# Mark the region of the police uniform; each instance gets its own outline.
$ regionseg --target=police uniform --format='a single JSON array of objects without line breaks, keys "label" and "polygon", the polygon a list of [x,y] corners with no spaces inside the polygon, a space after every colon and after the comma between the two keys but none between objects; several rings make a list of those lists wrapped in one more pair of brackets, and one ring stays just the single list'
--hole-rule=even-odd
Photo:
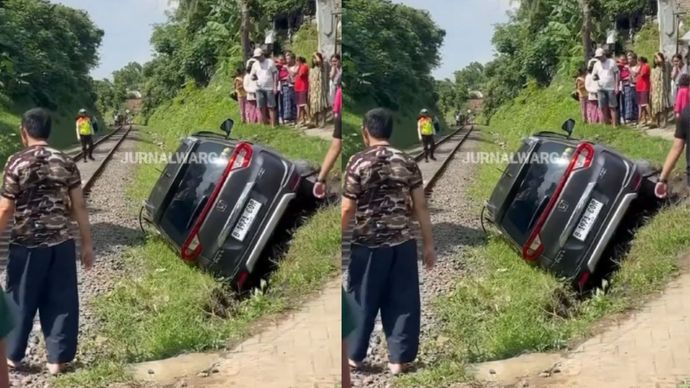
[{"label": "police uniform", "polygon": [[81,185],[80,173],[72,159],[61,152],[46,146],[36,145],[19,152],[10,157],[6,165],[0,195],[15,202],[14,223],[11,234],[7,267],[6,290],[10,306],[16,318],[16,325],[7,338],[7,357],[14,362],[20,362],[25,355],[28,338],[33,326],[34,318],[38,310],[47,349],[48,363],[65,363],[73,360],[77,350],[78,318],[79,310],[78,303],[76,253],[75,243],[69,232],[69,226],[72,218],[69,208],[69,191]]},{"label": "police uniform", "polygon": [[353,156],[347,165],[343,196],[357,202],[350,263],[348,269],[348,280],[347,291],[359,307],[354,331],[348,339],[349,359],[358,362],[365,358],[371,334],[377,314],[380,310],[387,341],[391,363],[408,363],[415,359],[418,351],[420,324],[420,301],[418,277],[417,245],[412,233],[412,191],[423,186],[422,175],[415,161],[403,152],[388,146],[372,146]]}]

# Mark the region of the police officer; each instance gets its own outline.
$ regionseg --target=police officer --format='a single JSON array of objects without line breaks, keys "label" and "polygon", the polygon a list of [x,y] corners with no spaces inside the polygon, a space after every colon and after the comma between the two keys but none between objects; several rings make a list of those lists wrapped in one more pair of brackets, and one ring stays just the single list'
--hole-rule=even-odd
[{"label": "police officer", "polygon": [[92,120],[87,114],[86,109],[81,109],[78,114],[76,121],[76,133],[78,141],[81,143],[83,154],[83,160],[86,164],[87,158],[93,161],[96,159],[92,156],[93,150],[93,140],[94,128]]}]

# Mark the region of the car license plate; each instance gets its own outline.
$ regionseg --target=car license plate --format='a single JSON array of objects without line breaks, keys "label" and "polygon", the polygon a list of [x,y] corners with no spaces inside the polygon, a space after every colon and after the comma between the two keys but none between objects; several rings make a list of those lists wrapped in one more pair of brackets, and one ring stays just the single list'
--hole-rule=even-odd
[{"label": "car license plate", "polygon": [[232,233],[232,236],[239,241],[243,241],[246,235],[254,221],[261,207],[261,203],[253,199],[249,199],[248,203],[243,212]]},{"label": "car license plate", "polygon": [[596,219],[600,212],[603,207],[603,203],[593,198],[589,203],[574,232],[573,236],[580,241],[584,241],[592,228]]}]

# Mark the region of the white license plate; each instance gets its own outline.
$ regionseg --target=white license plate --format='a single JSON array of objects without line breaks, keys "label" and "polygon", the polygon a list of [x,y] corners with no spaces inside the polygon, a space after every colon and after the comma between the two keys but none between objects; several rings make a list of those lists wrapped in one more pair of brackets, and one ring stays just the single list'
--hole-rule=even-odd
[{"label": "white license plate", "polygon": [[600,212],[603,207],[603,203],[595,199],[591,199],[573,234],[575,238],[581,241],[584,241],[591,230]]},{"label": "white license plate", "polygon": [[243,241],[246,235],[254,221],[261,207],[261,203],[253,199],[249,199],[248,203],[245,208],[232,233],[232,236],[239,241]]}]

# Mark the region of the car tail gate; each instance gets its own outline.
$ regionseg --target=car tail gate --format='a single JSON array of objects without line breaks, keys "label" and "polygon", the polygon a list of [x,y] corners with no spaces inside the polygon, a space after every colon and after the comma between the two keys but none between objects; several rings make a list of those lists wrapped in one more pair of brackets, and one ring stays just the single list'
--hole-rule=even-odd
[{"label": "car tail gate", "polygon": [[608,150],[588,143],[581,143],[574,151],[570,164],[562,182],[562,187],[551,200],[551,207],[549,213],[545,214],[541,230],[534,232],[543,246],[542,262],[547,266],[555,268],[556,272],[571,273],[580,265],[588,246],[597,235],[616,205],[622,193],[636,174],[634,165]]},{"label": "car tail gate", "polygon": [[167,205],[171,192],[171,188],[175,183],[178,176],[184,165],[184,160],[194,147],[195,141],[188,138],[183,141],[173,157],[164,168],[150,195],[145,204],[146,209],[155,222],[159,221],[161,215]]},{"label": "car tail gate", "polygon": [[[200,227],[200,242],[203,247],[202,255],[209,259],[220,256],[226,260],[231,255],[233,260],[221,264],[224,267],[236,265],[245,254],[258,230],[271,210],[276,199],[290,182],[294,171],[290,163],[276,155],[260,148],[253,148],[251,154],[251,162],[245,165],[234,162],[236,166],[232,168],[206,218]],[[238,146],[239,153],[243,147]]]}]

